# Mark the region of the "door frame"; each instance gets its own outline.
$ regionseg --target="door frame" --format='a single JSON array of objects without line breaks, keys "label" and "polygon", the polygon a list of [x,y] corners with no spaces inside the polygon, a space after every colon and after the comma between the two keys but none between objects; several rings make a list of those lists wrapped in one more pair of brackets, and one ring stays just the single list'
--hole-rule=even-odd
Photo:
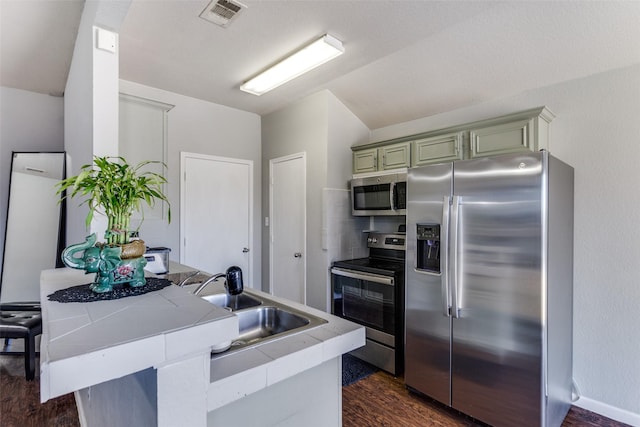
[{"label": "door frame", "polygon": [[[306,201],[307,197],[307,171],[306,152],[301,152],[268,160],[269,161],[269,217],[273,223],[274,214],[273,191],[274,180],[273,177],[273,168],[275,164],[301,158],[303,162],[303,180],[304,184],[303,189],[303,246],[302,250],[303,255],[302,259],[303,265],[303,303],[306,304],[307,298],[307,261],[307,206]],[[273,227],[270,227],[269,232],[269,293],[273,294],[274,254],[274,244]]]},{"label": "door frame", "polygon": [[[249,271],[245,273],[245,280],[253,284],[254,266],[255,241],[254,230],[254,164],[253,160],[224,157],[190,152],[180,152],[180,234],[179,238],[180,244],[180,262],[184,264],[185,244],[185,230],[186,226],[185,222],[186,188],[186,161],[189,158],[222,162],[245,165],[249,167],[249,186],[248,190],[249,204],[249,232],[249,248],[250,250],[248,262],[248,267]],[[212,275],[216,272],[208,272]]]}]

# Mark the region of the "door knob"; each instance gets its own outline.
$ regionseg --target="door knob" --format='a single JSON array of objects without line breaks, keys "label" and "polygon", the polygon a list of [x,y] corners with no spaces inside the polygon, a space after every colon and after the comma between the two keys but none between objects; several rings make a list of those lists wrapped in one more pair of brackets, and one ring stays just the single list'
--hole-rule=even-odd
[{"label": "door knob", "polygon": [[243,248],[242,252],[244,253],[248,253],[250,250],[251,249],[244,247],[246,248]]},{"label": "door knob", "polygon": [[294,253],[294,257],[297,258],[301,258],[302,256],[303,255],[299,252],[295,252],[297,253]]}]

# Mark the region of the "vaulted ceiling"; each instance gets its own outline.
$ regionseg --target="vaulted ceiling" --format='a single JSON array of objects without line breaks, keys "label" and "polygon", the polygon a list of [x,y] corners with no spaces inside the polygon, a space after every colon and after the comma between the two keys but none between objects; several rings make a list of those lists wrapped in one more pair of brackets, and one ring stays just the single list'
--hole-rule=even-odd
[{"label": "vaulted ceiling", "polygon": [[[126,18],[119,32],[120,78],[259,114],[267,114],[319,90],[329,89],[371,129],[427,116],[565,81],[640,63],[640,1],[513,1],[305,0],[241,0],[246,7],[225,29],[198,17],[210,0],[132,0]],[[0,0],[0,85],[55,95],[63,94],[84,1],[78,0]],[[345,54],[303,76],[259,97],[239,91],[239,85],[257,72],[326,32],[343,41]]]}]

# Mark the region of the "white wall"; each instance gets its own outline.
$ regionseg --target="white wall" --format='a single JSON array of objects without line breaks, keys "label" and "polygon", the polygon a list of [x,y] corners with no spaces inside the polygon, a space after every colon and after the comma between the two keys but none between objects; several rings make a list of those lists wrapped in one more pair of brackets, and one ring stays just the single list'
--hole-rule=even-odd
[{"label": "white wall", "polygon": [[323,249],[325,253],[324,263],[317,275],[325,274],[327,311],[331,313],[332,296],[330,276],[328,269],[333,261],[363,257],[369,255],[366,240],[367,234],[361,231],[369,229],[369,217],[354,217],[351,213],[350,180],[352,176],[352,153],[350,146],[368,141],[370,131],[341,101],[331,94],[328,98],[328,109],[327,176],[324,190],[323,211]]},{"label": "white wall", "polygon": [[[0,87],[0,260],[3,255],[6,221],[12,151],[62,151],[64,147],[63,102],[62,98],[21,90],[5,87]],[[0,262],[0,277],[2,272],[2,263]]]},{"label": "white wall", "polygon": [[[75,45],[64,95],[65,149],[68,155],[67,176],[75,176],[83,164],[91,163],[93,152],[93,96],[92,35],[92,22],[85,13],[83,13]],[[86,206],[78,206],[82,202],[71,198],[67,203],[67,245],[82,241],[88,233],[84,225],[88,210]]]},{"label": "white wall", "polygon": [[349,189],[349,181],[352,176],[352,152],[350,146],[367,142],[371,131],[337,98],[329,92],[328,100],[328,122],[329,126],[328,130],[327,153],[327,177],[326,186],[330,188],[343,189]]},{"label": "white wall", "polygon": [[[171,204],[172,218],[171,224],[158,220],[146,219],[140,229],[140,234],[148,246],[165,246],[171,248],[170,258],[177,261],[180,257],[179,233],[180,215],[180,151],[225,157],[252,160],[254,164],[254,211],[253,226],[256,234],[255,247],[250,249],[253,257],[253,273],[250,286],[261,287],[261,245],[259,231],[261,227],[261,137],[260,133],[261,119],[258,115],[124,80],[120,80],[120,92],[176,106],[168,112],[168,187],[167,196]],[[212,185],[225,185],[225,183],[212,183]]]},{"label": "white wall", "polygon": [[[328,267],[327,254],[323,247],[330,232],[327,229],[327,222],[323,217],[323,190],[334,185],[341,189],[345,189],[351,173],[350,160],[351,156],[349,147],[354,144],[367,141],[368,129],[328,91],[321,91],[287,107],[263,117],[262,124],[263,162],[263,212],[269,212],[269,160],[300,152],[307,152],[307,242],[306,246],[307,264],[306,276],[307,286],[307,304],[318,309],[327,310],[329,306],[328,289]],[[267,289],[269,274],[269,229],[263,226],[263,288]]]},{"label": "white wall", "polygon": [[574,379],[584,397],[577,405],[640,426],[640,300],[640,273],[636,265],[640,257],[640,228],[638,224],[640,201],[638,162],[640,158],[640,65],[530,91],[519,95],[372,131],[372,142],[497,116],[546,104],[558,116],[551,124],[550,152],[575,168],[574,308]]}]

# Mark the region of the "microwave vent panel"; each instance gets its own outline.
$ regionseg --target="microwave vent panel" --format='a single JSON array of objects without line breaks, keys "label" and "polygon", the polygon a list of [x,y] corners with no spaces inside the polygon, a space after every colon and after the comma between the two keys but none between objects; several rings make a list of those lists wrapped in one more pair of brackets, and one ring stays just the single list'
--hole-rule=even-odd
[{"label": "microwave vent panel", "polygon": [[234,0],[212,0],[202,12],[199,16],[206,20],[222,27],[227,27],[238,15],[246,6]]}]

